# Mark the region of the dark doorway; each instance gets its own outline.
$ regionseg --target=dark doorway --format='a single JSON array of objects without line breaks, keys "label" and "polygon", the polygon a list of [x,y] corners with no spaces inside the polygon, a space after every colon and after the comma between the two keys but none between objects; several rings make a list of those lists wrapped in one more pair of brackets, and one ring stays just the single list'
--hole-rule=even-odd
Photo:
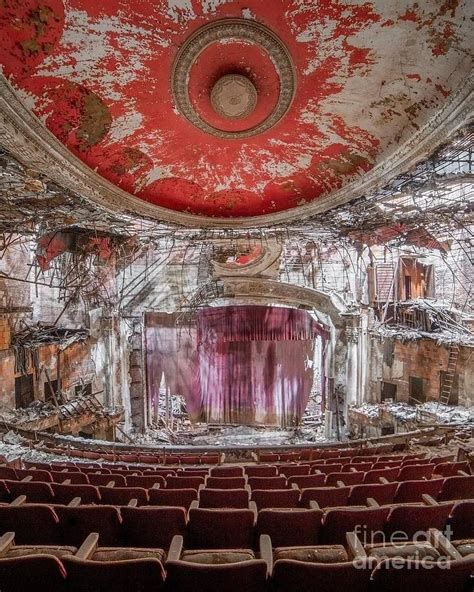
[{"label": "dark doorway", "polygon": [[411,280],[412,280],[411,276],[406,275],[404,279],[405,289],[405,299],[410,301],[412,293],[412,289]]},{"label": "dark doorway", "polygon": [[89,384],[81,385],[77,385],[75,388],[75,396],[81,396],[79,395],[87,396],[91,396],[92,394],[92,383],[87,383]]},{"label": "dark doorway", "polygon": [[57,396],[58,386],[58,380],[53,380],[50,382],[46,381],[44,384],[45,401],[50,402],[54,402],[54,396]]},{"label": "dark doorway", "polygon": [[422,403],[426,402],[426,395],[424,385],[424,381],[422,378],[410,376],[409,381],[409,403],[415,404]]},{"label": "dark doorway", "polygon": [[397,388],[396,384],[386,382],[382,382],[381,397],[381,401],[390,400],[396,401]]},{"label": "dark doorway", "polygon": [[15,402],[16,408],[21,408],[26,407],[34,401],[33,378],[32,374],[15,378]]}]

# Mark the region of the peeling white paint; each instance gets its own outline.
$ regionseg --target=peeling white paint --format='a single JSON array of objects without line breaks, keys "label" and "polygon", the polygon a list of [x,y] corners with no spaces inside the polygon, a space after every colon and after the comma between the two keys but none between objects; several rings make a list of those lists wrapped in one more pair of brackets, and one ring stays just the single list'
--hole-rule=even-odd
[{"label": "peeling white paint", "polygon": [[109,138],[114,141],[120,140],[125,138],[137,131],[141,128],[143,121],[143,116],[137,111],[129,111],[128,113],[113,119],[109,133]]}]

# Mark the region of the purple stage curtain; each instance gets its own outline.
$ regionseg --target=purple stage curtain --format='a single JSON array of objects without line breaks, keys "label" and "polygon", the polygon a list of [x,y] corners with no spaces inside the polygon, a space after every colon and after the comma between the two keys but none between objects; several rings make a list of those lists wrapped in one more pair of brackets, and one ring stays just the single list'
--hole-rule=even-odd
[{"label": "purple stage curtain", "polygon": [[151,313],[145,315],[148,395],[153,407],[157,405],[161,380],[163,375],[171,393],[185,397],[189,418],[194,422],[280,425],[284,426],[298,423],[306,409],[313,382],[312,362],[317,335],[325,336],[325,330],[304,310],[276,307],[254,306],[233,306],[202,309],[197,314],[197,327],[177,327],[177,314]]},{"label": "purple stage curtain", "polygon": [[304,310],[276,307],[254,306],[229,306],[204,309],[198,312],[197,317],[200,377],[203,417],[209,423],[290,425],[299,422],[307,405],[313,381],[313,370],[308,362],[313,360],[315,339],[324,333],[324,329]]}]

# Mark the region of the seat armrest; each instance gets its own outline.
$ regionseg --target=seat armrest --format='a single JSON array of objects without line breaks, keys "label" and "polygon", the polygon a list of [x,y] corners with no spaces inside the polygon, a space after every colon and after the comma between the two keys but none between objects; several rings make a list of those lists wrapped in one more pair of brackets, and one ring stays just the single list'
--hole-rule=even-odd
[{"label": "seat armrest", "polygon": [[252,494],[251,488],[249,484],[246,484],[244,487],[244,488],[248,493],[249,495],[249,499],[251,495],[251,492]]},{"label": "seat armrest", "polygon": [[113,481],[109,481],[106,486],[106,487],[113,488],[115,485],[115,481],[111,480]]},{"label": "seat armrest", "polygon": [[345,487],[345,483],[343,481],[339,480],[337,482],[337,487]]},{"label": "seat armrest", "polygon": [[88,536],[76,552],[75,557],[82,559],[89,559],[97,548],[98,545],[99,535],[98,533],[90,533]]},{"label": "seat armrest", "polygon": [[7,532],[1,536],[0,539],[0,557],[3,557],[10,549],[14,544],[15,533],[13,532]]},{"label": "seat armrest", "polygon": [[381,484],[388,484],[389,482],[386,478],[382,477],[379,477],[379,480]]},{"label": "seat armrest", "polygon": [[199,500],[192,500],[190,505],[189,509],[198,509],[199,507]]},{"label": "seat armrest", "polygon": [[453,560],[457,560],[462,559],[462,556],[447,538],[443,534],[442,532],[436,529],[429,529],[428,533],[429,535],[429,541],[437,550],[442,552],[448,557]]},{"label": "seat armrest", "polygon": [[265,561],[267,565],[267,576],[271,576],[273,565],[273,557],[272,544],[269,535],[264,534],[260,535],[259,544],[260,555],[261,559]]},{"label": "seat armrest", "polygon": [[367,506],[370,507],[380,507],[380,504],[373,498],[369,497],[368,499],[367,497]]},{"label": "seat armrest", "polygon": [[439,505],[437,501],[431,496],[428,494],[422,494],[422,499],[425,504],[429,506],[437,506]]},{"label": "seat armrest", "polygon": [[309,508],[313,510],[320,510],[320,507],[318,503],[314,500],[310,500],[309,503]]},{"label": "seat armrest", "polygon": [[178,561],[181,557],[183,546],[183,535],[175,535],[172,540],[168,552],[167,557],[167,561]]},{"label": "seat armrest", "polygon": [[255,501],[249,501],[249,508],[254,514],[254,523],[256,523],[257,518],[258,514],[258,510]]},{"label": "seat armrest", "polygon": [[360,540],[355,532],[346,532],[346,538],[348,549],[353,559],[363,559],[367,557],[366,552]]},{"label": "seat armrest", "polygon": [[138,505],[138,500],[137,498],[133,498],[129,500],[128,507],[137,507]]},{"label": "seat armrest", "polygon": [[81,502],[81,497],[75,497],[67,504],[69,508],[70,507],[75,507],[80,506]]},{"label": "seat armrest", "polygon": [[27,499],[26,495],[21,495],[17,497],[8,505],[14,506],[18,506],[22,505],[26,503]]},{"label": "seat armrest", "polygon": [[204,484],[200,484],[198,487],[198,495],[201,490],[206,488],[207,481],[207,477],[206,480]]},{"label": "seat armrest", "polygon": [[292,489],[296,489],[297,491],[299,489],[297,484],[296,483],[292,483],[291,486]]},{"label": "seat armrest", "polygon": [[153,489],[160,489],[160,484],[158,483],[153,483],[152,487],[150,488]]},{"label": "seat armrest", "polygon": [[353,467],[351,467],[350,470],[350,472],[355,472],[353,473],[357,472],[357,469]]},{"label": "seat armrest", "polygon": [[32,475],[28,475],[21,479],[22,482],[29,482],[33,480],[33,476]]},{"label": "seat armrest", "polygon": [[70,485],[71,483],[71,479],[69,478],[64,480],[63,479],[62,484]]},{"label": "seat armrest", "polygon": [[311,474],[321,474],[321,471],[319,470],[317,470],[313,473]]},{"label": "seat armrest", "polygon": [[458,476],[468,476],[470,475],[466,472],[462,470],[458,470],[457,473]]}]

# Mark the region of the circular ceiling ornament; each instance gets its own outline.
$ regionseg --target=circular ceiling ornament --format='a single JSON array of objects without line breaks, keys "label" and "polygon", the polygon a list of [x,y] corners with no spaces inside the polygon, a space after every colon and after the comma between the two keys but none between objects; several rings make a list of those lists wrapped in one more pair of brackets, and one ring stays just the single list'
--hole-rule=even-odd
[{"label": "circular ceiling ornament", "polygon": [[230,74],[222,77],[218,80],[212,89],[211,94],[211,102],[214,109],[219,115],[230,119],[246,117],[253,111],[257,102],[257,91],[255,87],[247,77],[237,74]]},{"label": "circular ceiling ornament", "polygon": [[[225,19],[205,25],[192,34],[181,47],[173,64],[171,76],[171,86],[176,107],[183,116],[196,127],[211,135],[227,139],[238,139],[250,137],[264,132],[274,126],[288,111],[292,103],[296,88],[296,79],[295,70],[291,56],[283,42],[269,29],[260,23],[243,19]],[[257,124],[242,130],[233,130],[222,129],[205,121],[197,112],[189,96],[189,81],[191,69],[205,49],[216,43],[224,43],[230,40],[248,43],[259,47],[268,55],[278,74],[279,82],[279,95],[275,106],[269,115]],[[225,119],[243,119],[253,111],[258,101],[258,90],[249,78],[234,72],[229,72],[222,76],[212,85],[211,102],[216,113]],[[241,94],[238,107],[237,102],[239,93]]]}]

